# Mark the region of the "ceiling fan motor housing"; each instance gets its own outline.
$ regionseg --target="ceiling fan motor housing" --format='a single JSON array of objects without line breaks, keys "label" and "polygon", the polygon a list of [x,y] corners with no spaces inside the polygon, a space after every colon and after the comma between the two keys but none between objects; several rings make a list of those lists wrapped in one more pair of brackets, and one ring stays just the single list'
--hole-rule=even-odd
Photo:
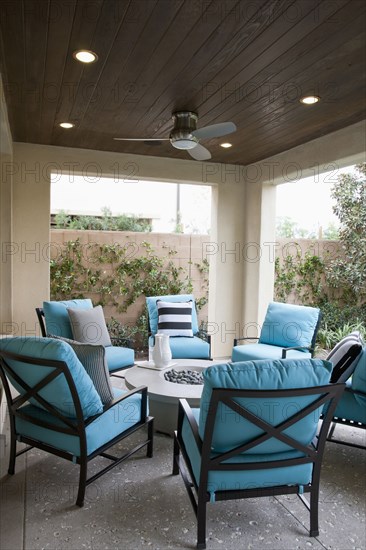
[{"label": "ceiling fan motor housing", "polygon": [[197,128],[198,115],[196,113],[188,111],[179,111],[173,113],[172,118],[174,123],[174,127],[169,136],[171,144],[176,148],[184,150],[193,149],[198,144],[199,140],[192,134]]}]

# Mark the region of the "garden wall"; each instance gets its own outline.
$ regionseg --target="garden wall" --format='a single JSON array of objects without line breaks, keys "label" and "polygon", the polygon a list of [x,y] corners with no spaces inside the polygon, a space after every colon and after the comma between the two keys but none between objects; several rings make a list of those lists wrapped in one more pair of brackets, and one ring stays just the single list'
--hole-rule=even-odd
[{"label": "garden wall", "polygon": [[[276,269],[275,280],[275,299],[296,304],[307,304],[312,302],[316,295],[322,294],[329,295],[329,290],[326,280],[324,269],[330,262],[342,256],[343,252],[340,241],[334,240],[292,239],[278,239],[276,243],[276,250],[275,257],[281,270]],[[338,295],[339,290],[332,289],[331,293],[334,297]],[[286,280],[280,279],[286,272]],[[319,265],[318,257],[324,265]],[[296,279],[299,284],[294,284]]]},{"label": "garden wall", "polygon": [[[166,258],[169,249],[176,253],[169,259],[178,267],[183,267],[191,280],[195,297],[199,298],[205,295],[205,276],[196,265],[202,263],[204,246],[210,239],[208,235],[190,235],[130,232],[69,230],[51,229],[52,258],[56,257],[65,242],[79,240],[82,246],[85,246],[84,263],[87,267],[88,261],[87,245],[93,244],[104,245],[119,245],[127,248],[129,258],[141,257],[146,254],[146,249],[142,246],[142,242],[148,242],[153,248],[155,254],[159,257]],[[145,299],[142,295],[134,304],[129,307],[126,313],[117,314],[113,307],[105,306],[105,318],[115,317],[127,325],[134,325],[145,303]],[[207,321],[207,304],[199,311],[199,320]],[[98,302],[99,296],[90,292],[84,292],[94,303]],[[106,272],[112,272],[112,265],[102,266]]]},{"label": "garden wall", "polygon": [[[67,230],[51,229],[52,253],[54,258],[64,243],[79,240],[82,245],[90,245],[90,244],[127,246],[131,258],[140,257],[147,253],[141,243],[148,242],[152,246],[156,255],[166,259],[169,248],[176,253],[170,259],[178,267],[183,267],[193,283],[193,294],[198,298],[205,296],[207,287],[205,281],[207,274],[202,272],[197,265],[201,265],[205,255],[206,245],[210,240],[209,235],[191,235],[102,231]],[[282,266],[289,255],[294,257],[300,255],[303,259],[308,254],[312,256],[320,256],[325,262],[338,257],[342,252],[340,241],[299,239],[278,239],[274,244],[275,256]],[[142,295],[134,304],[129,307],[126,313],[118,314],[112,306],[105,306],[105,314],[107,318],[115,317],[125,324],[131,326],[135,325],[137,317],[141,314],[145,299]],[[207,304],[199,312],[200,321],[207,321]],[[96,304],[100,298],[97,293],[85,292]],[[298,297],[291,293],[286,300],[293,303],[299,303]],[[111,264],[102,268],[109,273],[114,272]],[[88,253],[85,257],[86,265],[88,261]]]}]

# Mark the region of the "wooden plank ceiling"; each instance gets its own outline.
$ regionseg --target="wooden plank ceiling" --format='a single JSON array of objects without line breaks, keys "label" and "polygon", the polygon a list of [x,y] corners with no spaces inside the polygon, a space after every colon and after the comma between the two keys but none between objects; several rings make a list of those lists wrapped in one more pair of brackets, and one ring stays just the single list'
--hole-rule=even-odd
[{"label": "wooden plank ceiling", "polygon": [[[198,127],[231,120],[239,129],[227,139],[234,145],[229,150],[218,146],[226,139],[220,138],[201,141],[212,153],[212,161],[246,164],[260,160],[361,120],[365,117],[365,27],[366,1],[360,0],[11,0],[0,2],[1,30],[1,66],[10,123],[14,141],[191,159],[186,152],[174,149],[168,141],[156,146],[139,143],[114,141],[113,137],[168,137],[172,126],[171,115],[174,110],[193,110],[199,114]],[[98,62],[84,66],[73,58],[72,53],[81,47],[98,53]],[[311,107],[302,105],[298,99],[305,94],[318,94],[322,101]],[[73,130],[63,130],[57,125],[65,120],[75,123]]]}]

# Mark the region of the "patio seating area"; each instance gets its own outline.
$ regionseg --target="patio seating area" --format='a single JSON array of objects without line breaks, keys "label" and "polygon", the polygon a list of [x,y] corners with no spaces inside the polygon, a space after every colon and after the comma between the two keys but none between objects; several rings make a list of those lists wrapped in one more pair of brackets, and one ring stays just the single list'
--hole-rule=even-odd
[{"label": "patio seating area", "polygon": [[[5,549],[61,548],[72,550],[76,548],[111,549],[123,548],[127,550],[149,548],[196,548],[196,522],[180,476],[171,476],[173,439],[156,432],[154,440],[154,458],[147,458],[144,451],[117,467],[87,488],[84,508],[75,507],[78,480],[78,467],[59,458],[34,449],[18,458],[15,475],[3,478],[2,496],[3,502],[0,529],[0,548]],[[366,485],[364,473],[366,464],[366,453],[360,449],[327,443],[323,463],[320,487],[319,512],[320,534],[315,538],[308,537],[309,514],[296,495],[257,498],[208,504],[207,547],[213,550],[236,550],[240,548],[291,550],[308,548],[340,550],[365,549],[365,499]],[[354,443],[364,443],[364,431],[344,426],[337,426],[338,434]],[[8,462],[2,447],[1,474],[5,474]],[[115,379],[116,383],[123,388],[123,380]],[[100,465],[96,464],[91,467],[96,470]]]},{"label": "patio seating area", "polygon": [[[366,2],[362,0],[52,0],[0,1],[0,550],[308,550],[366,550],[366,358],[364,254],[363,240],[365,232],[366,148],[365,88]],[[279,202],[286,202],[292,216],[298,207],[309,224],[317,206],[322,210],[306,244],[296,220],[289,243],[278,242]],[[307,190],[304,201],[296,183],[311,180],[319,191],[330,183],[340,228],[325,225],[325,200]],[[210,192],[210,207],[204,236],[194,218],[203,201],[194,193],[181,194],[182,186]],[[70,213],[54,203],[56,183],[65,200],[68,185],[76,202]],[[172,233],[159,233],[149,221],[168,218]],[[98,190],[98,224],[88,200],[96,183]],[[131,185],[125,194],[137,201],[134,213],[123,196],[121,182]],[[296,202],[277,193],[288,185],[297,191]],[[104,223],[111,218],[137,223],[124,225]],[[112,199],[103,204],[113,182]],[[58,229],[51,228],[58,210]],[[83,225],[72,223],[81,214]],[[186,223],[185,208],[193,217]]]}]

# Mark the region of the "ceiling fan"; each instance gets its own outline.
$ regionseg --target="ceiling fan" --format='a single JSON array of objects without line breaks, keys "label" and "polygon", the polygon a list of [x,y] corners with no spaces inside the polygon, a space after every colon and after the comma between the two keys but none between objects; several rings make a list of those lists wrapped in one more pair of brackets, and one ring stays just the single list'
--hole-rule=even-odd
[{"label": "ceiling fan", "polygon": [[198,114],[190,111],[177,111],[172,114],[174,125],[172,130],[168,138],[123,138],[115,137],[114,140],[121,141],[134,141],[143,142],[146,144],[156,145],[163,141],[170,141],[173,147],[182,150],[186,150],[190,156],[199,161],[207,160],[211,158],[211,153],[203,146],[198,142],[202,139],[210,139],[226,135],[236,131],[236,125],[232,122],[227,122],[210,125],[197,129]]}]

